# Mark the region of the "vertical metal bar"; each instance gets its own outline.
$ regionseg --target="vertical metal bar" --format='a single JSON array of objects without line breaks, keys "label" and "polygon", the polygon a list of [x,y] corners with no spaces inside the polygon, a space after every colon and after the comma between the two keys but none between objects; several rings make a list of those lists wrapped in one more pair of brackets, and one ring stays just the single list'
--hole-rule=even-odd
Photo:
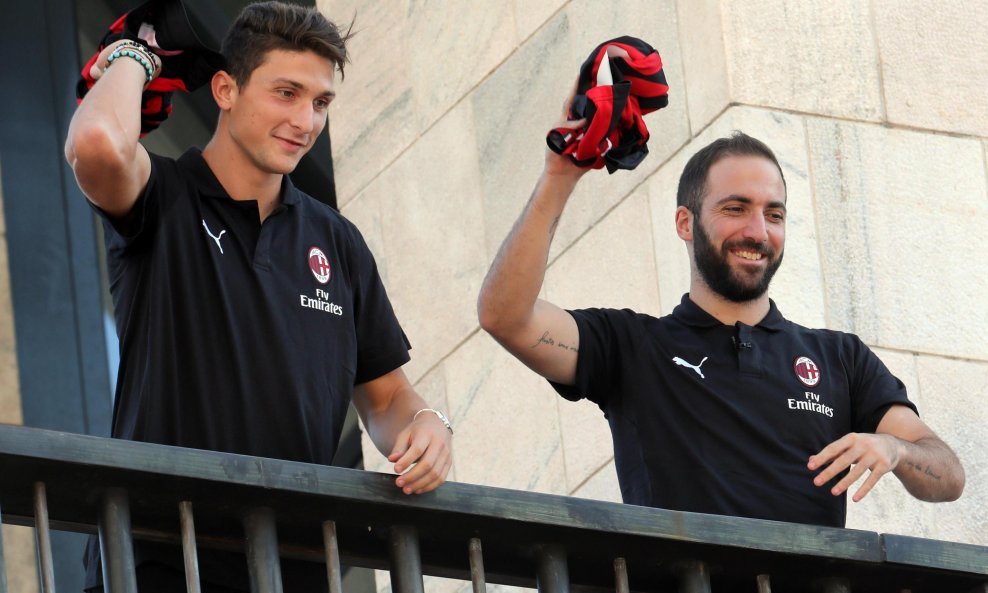
[{"label": "vertical metal bar", "polygon": [[681,568],[679,575],[679,591],[682,593],[710,593],[711,591],[709,571],[705,563],[700,561],[691,561],[684,564]]},{"label": "vertical metal bar", "polygon": [[244,520],[246,541],[246,550],[251,589],[251,593],[282,593],[282,584],[275,517],[271,508],[259,507],[249,511]]},{"label": "vertical metal bar", "polygon": [[129,510],[129,503],[126,490],[113,488],[105,491],[101,502],[98,527],[104,586],[109,593],[137,593],[137,589]]},{"label": "vertical metal bar", "polygon": [[0,593],[8,593],[6,574],[5,560],[3,546],[3,537],[2,530],[3,526],[2,515],[2,510],[0,510]]},{"label": "vertical metal bar", "polygon": [[390,570],[392,589],[394,593],[424,593],[419,544],[415,527],[406,525],[398,525],[391,528],[390,549],[390,558],[391,566]]},{"label": "vertical metal bar", "polygon": [[39,481],[34,483],[34,502],[36,545],[41,569],[40,580],[43,593],[55,593],[54,574],[51,545],[47,500],[45,483]]},{"label": "vertical metal bar", "polygon": [[821,590],[825,593],[850,593],[851,591],[850,581],[846,578],[842,577],[832,577],[821,580]]},{"label": "vertical metal bar", "polygon": [[181,501],[179,505],[183,552],[187,593],[201,593],[200,580],[197,554],[196,535],[191,501]]},{"label": "vertical metal bar", "polygon": [[616,593],[629,593],[629,584],[627,572],[627,567],[626,560],[622,557],[614,559],[615,585]]},{"label": "vertical metal bar", "polygon": [[481,541],[479,538],[471,538],[468,545],[471,579],[473,593],[486,593],[486,580],[483,561],[483,557]]},{"label": "vertical metal bar", "polygon": [[339,552],[337,535],[335,522],[327,520],[323,524],[324,545],[326,557],[327,575],[329,586],[329,593],[342,593],[342,576],[339,558]]},{"label": "vertical metal bar", "polygon": [[566,553],[563,547],[558,545],[548,545],[541,548],[538,559],[537,587],[540,593],[569,593],[568,567]]},{"label": "vertical metal bar", "polygon": [[761,574],[756,576],[757,592],[760,593],[771,593],[771,584],[770,575],[765,574]]}]

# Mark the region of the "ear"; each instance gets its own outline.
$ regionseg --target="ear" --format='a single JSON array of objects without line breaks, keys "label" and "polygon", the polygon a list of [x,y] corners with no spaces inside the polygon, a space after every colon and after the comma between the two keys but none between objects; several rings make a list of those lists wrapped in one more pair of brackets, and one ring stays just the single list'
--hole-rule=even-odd
[{"label": "ear", "polygon": [[685,241],[693,241],[692,231],[693,219],[693,214],[689,209],[684,206],[679,206],[676,211],[675,216],[676,231],[679,237]]},{"label": "ear", "polygon": [[214,74],[211,83],[211,89],[214,99],[221,111],[228,111],[234,104],[239,90],[236,81],[226,71],[220,70]]}]

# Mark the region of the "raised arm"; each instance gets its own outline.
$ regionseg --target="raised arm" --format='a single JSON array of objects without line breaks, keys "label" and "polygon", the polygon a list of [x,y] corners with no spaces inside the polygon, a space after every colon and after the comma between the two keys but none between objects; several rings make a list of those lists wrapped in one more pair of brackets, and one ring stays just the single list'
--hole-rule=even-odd
[{"label": "raised arm", "polygon": [[892,472],[902,483],[908,492],[918,499],[930,502],[943,502],[955,500],[962,494],[965,483],[965,474],[960,462],[952,450],[907,406],[893,405],[886,413],[877,428],[875,434],[851,433],[832,443],[810,458],[808,466],[811,470],[826,467],[813,481],[818,486],[825,484],[844,469],[851,468],[847,475],[831,489],[836,496],[845,491],[869,469],[869,476],[853,495],[854,502],[862,500],[884,474]]},{"label": "raised arm", "polygon": [[[127,56],[118,57],[108,67],[107,59],[123,42],[115,42],[103,50],[93,68],[93,73],[97,81],[77,109],[71,121],[65,146],[65,157],[75,173],[78,184],[88,199],[112,217],[119,218],[128,214],[147,183],[150,173],[150,157],[138,141],[141,127],[140,114],[142,92],[148,78],[146,69],[139,61]],[[156,62],[155,75],[160,68],[160,62]]]},{"label": "raised arm", "polygon": [[[545,168],[524,210],[500,248],[483,284],[478,301],[478,314],[481,327],[490,334],[503,346],[531,369],[550,380],[564,384],[574,384],[579,342],[578,330],[573,316],[559,307],[537,297],[543,283],[551,242],[564,208],[578,181],[585,171],[572,164],[569,159],[547,150]],[[583,126],[584,120],[559,124],[574,128]]]}]

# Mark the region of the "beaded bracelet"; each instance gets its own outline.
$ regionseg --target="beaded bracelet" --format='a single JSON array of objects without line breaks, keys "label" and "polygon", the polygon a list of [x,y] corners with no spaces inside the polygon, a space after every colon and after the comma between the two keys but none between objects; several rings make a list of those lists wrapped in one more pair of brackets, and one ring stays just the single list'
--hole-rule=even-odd
[{"label": "beaded bracelet", "polygon": [[145,70],[147,79],[145,84],[149,84],[154,78],[155,73],[157,69],[157,65],[152,57],[141,45],[131,42],[121,43],[107,58],[107,68],[118,58],[122,56],[131,58],[139,62]]}]

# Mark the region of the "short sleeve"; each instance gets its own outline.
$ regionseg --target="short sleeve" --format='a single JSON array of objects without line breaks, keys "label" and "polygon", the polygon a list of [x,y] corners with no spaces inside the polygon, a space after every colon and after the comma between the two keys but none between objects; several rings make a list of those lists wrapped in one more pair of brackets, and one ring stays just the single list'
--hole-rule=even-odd
[{"label": "short sleeve", "polygon": [[398,368],[410,360],[409,351],[410,345],[396,317],[377,268],[376,261],[358,230],[351,225],[350,252],[351,279],[354,292],[354,304],[358,357],[354,383],[360,384],[377,378]]},{"label": "short sleeve", "polygon": [[575,384],[570,386],[549,382],[563,398],[573,401],[585,398],[599,405],[602,409],[606,407],[612,393],[619,391],[621,378],[618,362],[623,349],[633,345],[634,341],[635,328],[640,326],[634,322],[637,314],[630,310],[602,309],[593,309],[568,310],[577,324],[579,336],[579,348]]},{"label": "short sleeve", "polygon": [[893,405],[898,404],[905,405],[918,413],[917,408],[908,398],[905,386],[898,378],[893,375],[877,355],[856,336],[845,333],[845,350],[848,354],[852,365],[850,372],[850,387],[853,416],[853,431],[859,432],[873,433],[887,410]]},{"label": "short sleeve", "polygon": [[104,228],[108,233],[107,242],[109,248],[123,248],[135,243],[143,242],[144,237],[150,235],[159,222],[162,208],[167,202],[167,197],[175,195],[178,190],[175,186],[180,180],[177,162],[172,159],[149,153],[151,164],[150,175],[146,186],[129,213],[121,218],[110,217],[105,211],[90,202],[90,206],[104,220]]}]

